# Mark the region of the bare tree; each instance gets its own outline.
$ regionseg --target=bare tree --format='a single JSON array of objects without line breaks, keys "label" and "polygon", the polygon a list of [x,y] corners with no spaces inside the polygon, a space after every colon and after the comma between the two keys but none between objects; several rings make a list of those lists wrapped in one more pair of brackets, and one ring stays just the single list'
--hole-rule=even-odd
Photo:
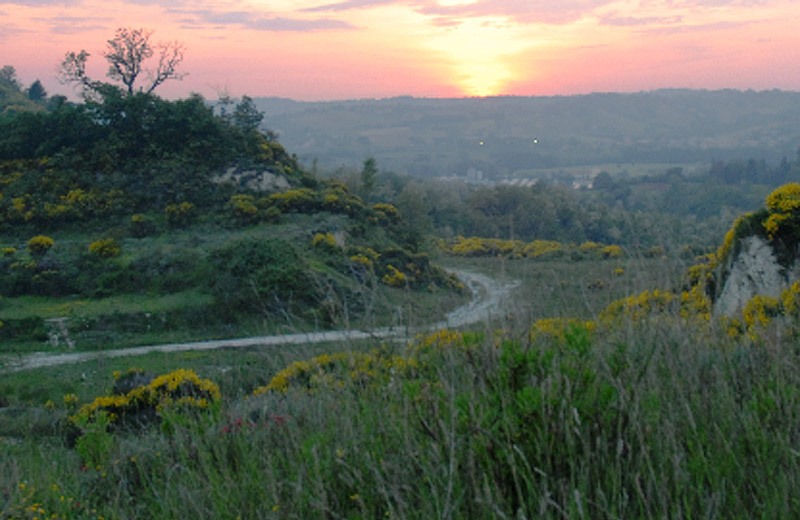
[{"label": "bare tree", "polygon": [[[119,28],[116,32],[114,38],[107,41],[107,48],[102,54],[109,64],[107,77],[122,84],[124,90],[130,95],[139,92],[150,94],[160,85],[170,79],[181,80],[185,75],[177,70],[184,57],[184,46],[178,42],[161,42],[153,44],[149,41],[153,32],[142,29]],[[61,64],[59,74],[62,83],[75,84],[80,86],[87,92],[97,92],[104,83],[90,79],[86,72],[86,64],[90,55],[84,49],[78,53],[68,52]],[[157,55],[158,63],[155,69],[145,67],[145,62]]]}]

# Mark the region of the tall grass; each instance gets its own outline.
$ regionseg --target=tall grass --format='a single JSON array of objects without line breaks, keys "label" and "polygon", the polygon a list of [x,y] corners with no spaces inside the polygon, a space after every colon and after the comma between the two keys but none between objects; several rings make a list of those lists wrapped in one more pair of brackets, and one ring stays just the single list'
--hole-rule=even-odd
[{"label": "tall grass", "polygon": [[61,437],[42,433],[24,440],[7,441],[0,459],[0,493],[5,497],[4,517],[32,518],[31,506],[62,518],[539,518],[669,518],[795,517],[800,511],[794,492],[800,483],[798,447],[800,440],[800,371],[796,338],[785,335],[750,343],[736,343],[706,327],[694,327],[675,318],[663,317],[595,333],[571,326],[562,338],[527,340],[486,331],[479,335],[455,336],[430,348],[400,352],[418,359],[413,369],[396,370],[372,379],[356,378],[346,366],[337,376],[242,400],[230,389],[220,414],[180,422],[167,433],[157,427],[141,432],[114,431],[106,465],[91,468]]}]

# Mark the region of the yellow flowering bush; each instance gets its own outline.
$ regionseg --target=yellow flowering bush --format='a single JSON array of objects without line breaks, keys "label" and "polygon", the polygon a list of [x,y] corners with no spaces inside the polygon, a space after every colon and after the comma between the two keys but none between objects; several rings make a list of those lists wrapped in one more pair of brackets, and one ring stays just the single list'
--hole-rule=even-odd
[{"label": "yellow flowering bush", "polygon": [[778,316],[781,312],[780,300],[764,295],[757,295],[749,300],[742,311],[742,316],[745,324],[750,330],[759,327],[767,327],[774,317]]},{"label": "yellow flowering bush", "polygon": [[44,235],[37,235],[28,240],[27,244],[27,248],[30,254],[36,256],[42,256],[48,252],[55,244],[55,242],[51,237]]},{"label": "yellow flowering bush", "polygon": [[373,268],[374,264],[370,258],[363,254],[359,254],[354,255],[350,256],[350,260],[354,265],[359,266],[365,269],[369,270]]},{"label": "yellow flowering bush", "polygon": [[530,337],[532,342],[544,340],[550,340],[559,343],[565,343],[567,339],[567,331],[573,328],[581,328],[590,333],[594,333],[597,328],[597,324],[593,321],[586,321],[573,318],[547,318],[538,320],[531,326]]},{"label": "yellow flowering bush", "polygon": [[337,241],[335,237],[332,233],[316,233],[312,239],[312,246],[316,248],[320,248],[328,250],[335,250],[339,249]]},{"label": "yellow flowering bush", "polygon": [[[96,397],[92,402],[81,407],[69,420],[75,425],[92,423],[99,413],[106,414],[111,424],[131,424],[135,426],[146,424],[159,417],[164,412],[170,410],[206,410],[219,403],[221,399],[219,387],[209,379],[201,379],[193,370],[180,369],[154,378],[147,383],[137,386],[123,394]],[[127,377],[134,377],[140,372],[130,373]]]},{"label": "yellow flowering bush", "polygon": [[673,310],[676,298],[672,292],[655,289],[651,291],[644,291],[637,295],[630,296],[613,302],[606,307],[600,314],[601,319],[605,321],[613,321],[619,319],[641,320],[654,314],[664,313]]},{"label": "yellow flowering bush", "polygon": [[593,252],[597,251],[603,247],[601,244],[591,241],[587,241],[579,244],[579,251],[586,253]]},{"label": "yellow flowering bush", "polygon": [[374,212],[379,223],[383,225],[397,223],[400,219],[400,215],[398,210],[394,205],[387,203],[377,203],[372,206],[373,213]]},{"label": "yellow flowering bush", "polygon": [[525,246],[523,251],[526,257],[537,258],[554,255],[560,253],[562,250],[562,244],[556,241],[544,240],[535,240]]},{"label": "yellow flowering bush", "polygon": [[282,211],[292,211],[301,212],[310,210],[316,207],[317,203],[317,193],[309,188],[297,188],[274,194],[269,196],[269,202],[273,205],[277,205]]},{"label": "yellow flowering bush", "polygon": [[168,204],[164,210],[166,215],[168,224],[173,227],[180,227],[188,225],[196,217],[196,208],[194,204],[190,202],[183,202],[176,204]]},{"label": "yellow flowering bush", "polygon": [[796,229],[800,223],[800,183],[789,183],[778,188],[768,195],[765,202],[768,213],[768,217],[764,223],[764,228],[771,240],[774,239],[779,233],[788,232],[794,235],[798,230]]},{"label": "yellow flowering bush", "polygon": [[102,239],[92,242],[88,247],[89,252],[93,255],[102,258],[111,258],[119,256],[121,253],[121,247],[114,238],[107,238],[106,239]]},{"label": "yellow flowering bush", "polygon": [[781,296],[781,301],[784,313],[788,316],[796,317],[800,316],[800,281],[795,281],[792,285],[783,292]]},{"label": "yellow flowering bush", "polygon": [[379,350],[368,352],[343,352],[331,354],[322,354],[308,360],[294,362],[276,374],[267,385],[257,388],[252,394],[256,396],[271,392],[287,392],[292,388],[313,391],[322,389],[329,390],[339,390],[349,386],[362,388],[385,382],[391,378],[393,374],[404,371],[413,366],[414,362],[404,357],[388,354]]},{"label": "yellow flowering bush", "polygon": [[623,256],[623,251],[621,247],[617,245],[609,245],[601,248],[601,254],[603,258],[619,258]]},{"label": "yellow flowering bush", "polygon": [[693,285],[690,290],[682,292],[680,298],[680,315],[684,318],[696,318],[707,322],[711,320],[712,303],[705,291],[705,285]]},{"label": "yellow flowering bush", "polygon": [[387,285],[393,287],[401,288],[406,286],[407,282],[407,278],[405,274],[401,271],[394,267],[393,265],[389,264],[386,268],[386,273],[381,279],[382,282]]},{"label": "yellow flowering bush", "polygon": [[253,195],[245,194],[234,194],[229,200],[227,206],[235,219],[243,223],[252,221],[258,215],[258,208],[255,203],[255,199]]}]

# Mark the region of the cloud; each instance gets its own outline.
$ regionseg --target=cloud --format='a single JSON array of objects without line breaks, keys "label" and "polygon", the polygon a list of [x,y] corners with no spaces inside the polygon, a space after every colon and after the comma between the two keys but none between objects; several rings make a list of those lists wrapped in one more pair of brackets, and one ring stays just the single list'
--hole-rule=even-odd
[{"label": "cloud", "polygon": [[455,25],[467,19],[493,17],[506,18],[513,22],[525,24],[532,23],[565,24],[579,19],[592,10],[611,4],[614,0],[541,0],[537,1],[525,0],[488,0],[457,3],[433,0],[343,0],[338,2],[323,4],[304,9],[310,12],[333,12],[372,8],[387,5],[403,5],[421,14],[433,18],[436,25]]},{"label": "cloud", "polygon": [[604,16],[599,19],[601,25],[628,27],[637,26],[664,25],[673,26],[677,24],[681,24],[683,21],[683,16],[661,17],[633,17],[611,16]]},{"label": "cloud", "polygon": [[10,5],[17,5],[29,7],[35,7],[55,5],[66,7],[73,6],[79,4],[81,0],[22,0],[24,1],[16,0],[6,0],[4,1],[0,0],[0,3]]},{"label": "cloud", "polygon": [[346,0],[344,1],[320,5],[303,9],[303,11],[310,12],[315,12],[342,11],[366,8],[399,3],[395,0]]},{"label": "cloud", "polygon": [[83,32],[101,29],[107,29],[111,19],[103,17],[76,17],[60,16],[51,18],[35,18],[34,20],[49,25],[50,32],[58,34],[77,34]]},{"label": "cloud", "polygon": [[527,23],[566,24],[580,19],[593,10],[612,3],[612,0],[574,0],[552,1],[506,0],[489,0],[470,4],[452,5],[442,5],[438,2],[429,2],[418,10],[422,13],[446,18],[501,17],[507,18],[518,23],[529,24]]},{"label": "cloud", "polygon": [[183,22],[190,25],[233,25],[249,29],[261,31],[278,31],[307,32],[329,30],[353,29],[352,24],[341,20],[326,18],[317,18],[311,19],[282,17],[278,16],[266,16],[259,12],[247,11],[219,11],[170,9],[170,13],[184,16]]}]

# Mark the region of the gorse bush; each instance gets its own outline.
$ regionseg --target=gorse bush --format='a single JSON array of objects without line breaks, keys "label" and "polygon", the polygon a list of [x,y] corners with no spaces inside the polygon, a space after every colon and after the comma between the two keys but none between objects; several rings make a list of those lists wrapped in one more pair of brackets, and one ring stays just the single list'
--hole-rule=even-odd
[{"label": "gorse bush", "polygon": [[119,256],[122,251],[121,247],[115,239],[111,238],[104,239],[101,239],[93,242],[87,247],[90,254],[103,258],[111,258]]},{"label": "gorse bush", "polygon": [[764,228],[771,240],[779,237],[792,244],[796,244],[800,238],[800,183],[789,183],[775,190],[768,195],[765,202],[768,215],[764,223]]},{"label": "gorse bush", "polygon": [[524,258],[540,260],[550,260],[568,255],[574,260],[587,259],[613,259],[622,258],[625,254],[624,250],[618,245],[604,245],[593,242],[585,242],[581,244],[567,244],[553,240],[534,240],[528,243],[518,240],[509,240],[493,238],[469,237],[459,236],[451,240],[440,242],[441,247],[448,253],[458,256],[471,257],[500,256],[510,258]]},{"label": "gorse bush", "polygon": [[47,253],[55,244],[55,242],[51,237],[44,235],[37,235],[28,240],[27,245],[27,249],[30,254],[34,256],[40,257]]},{"label": "gorse bush", "polygon": [[117,375],[116,394],[98,397],[82,407],[68,419],[78,427],[87,428],[89,424],[99,420],[106,425],[122,428],[141,428],[163,419],[164,414],[172,410],[183,411],[212,410],[218,405],[221,398],[218,386],[210,380],[200,378],[193,370],[177,370],[157,377],[149,376],[136,369],[123,374]]}]

